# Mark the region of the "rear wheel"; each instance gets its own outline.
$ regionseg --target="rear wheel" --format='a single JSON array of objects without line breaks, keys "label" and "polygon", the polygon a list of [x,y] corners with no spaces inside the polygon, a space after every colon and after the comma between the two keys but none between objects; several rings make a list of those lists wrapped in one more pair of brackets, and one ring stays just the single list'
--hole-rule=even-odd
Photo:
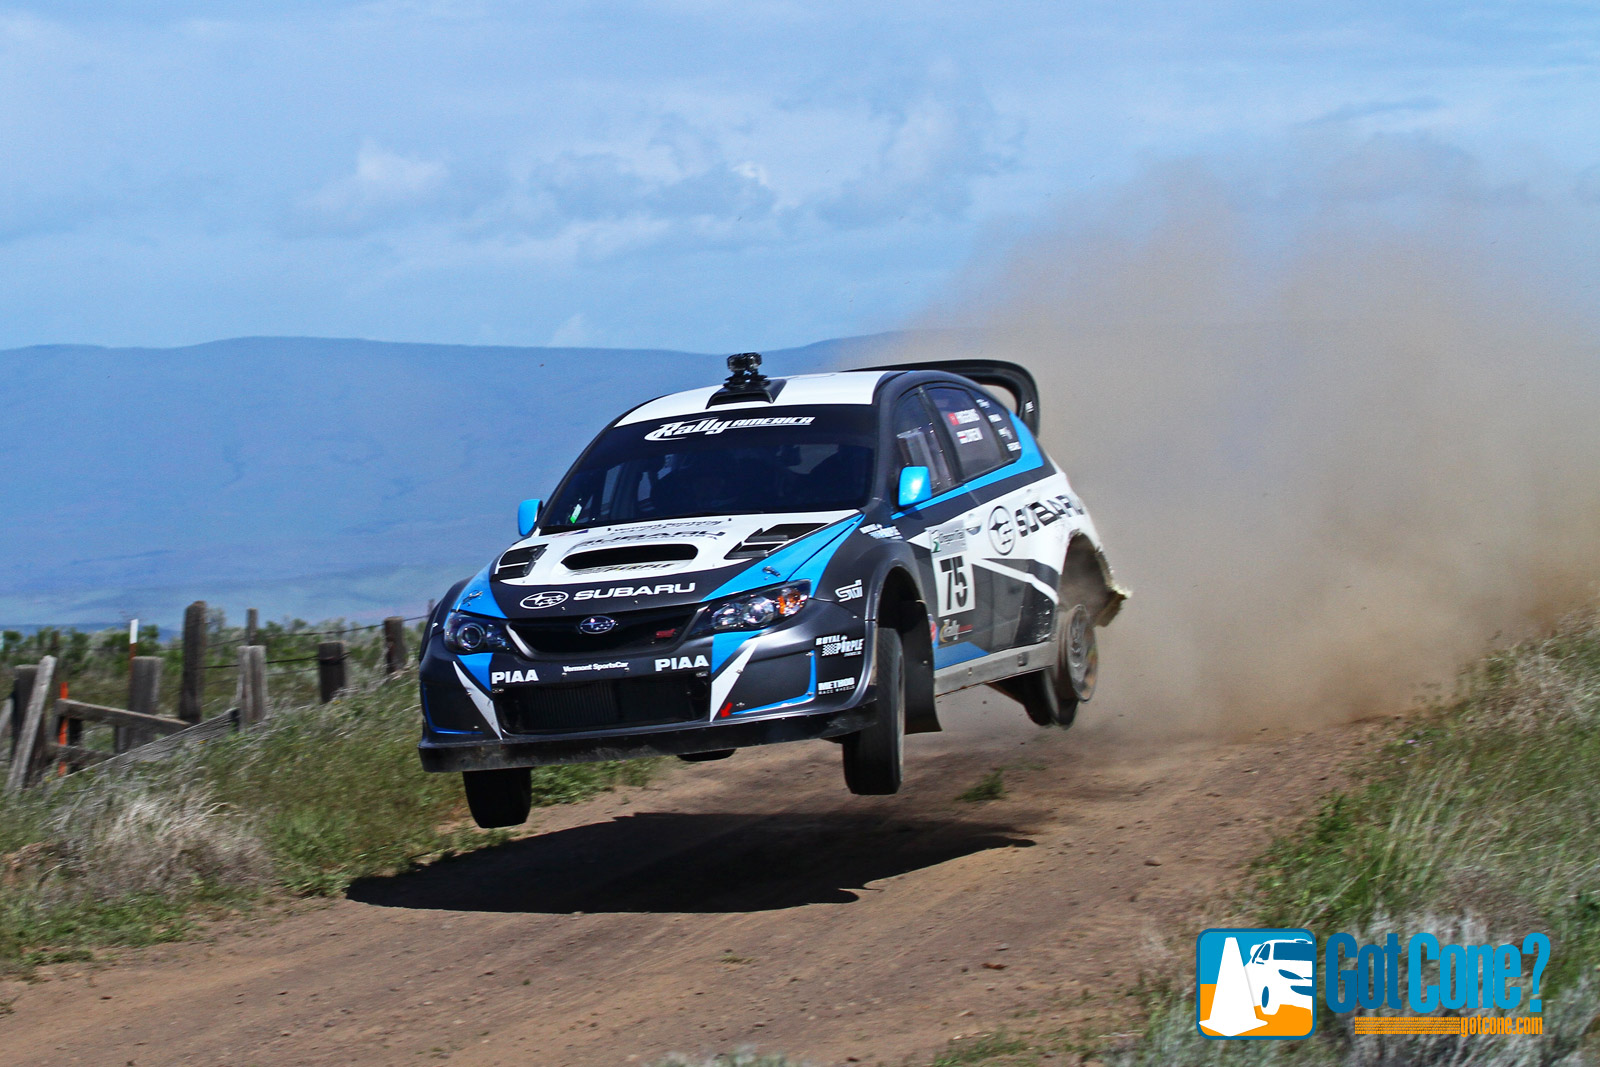
[{"label": "rear wheel", "polygon": [[872,722],[864,729],[843,739],[843,764],[846,783],[851,792],[860,795],[887,795],[897,793],[902,783],[906,694],[905,653],[901,635],[887,624],[877,626],[874,654],[875,697]]},{"label": "rear wheel", "polygon": [[1098,653],[1093,622],[1087,607],[1083,603],[1069,602],[1064,598],[1057,608],[1055,625],[1058,641],[1056,662],[1044,670],[1015,679],[1007,688],[1023,705],[1030,718],[1040,725],[1055,725],[1066,729],[1074,722],[1078,705],[1092,698],[1098,675]]},{"label": "rear wheel", "polygon": [[527,767],[463,772],[463,782],[470,811],[476,823],[483,828],[499,828],[519,825],[526,821],[532,803],[531,771]]}]

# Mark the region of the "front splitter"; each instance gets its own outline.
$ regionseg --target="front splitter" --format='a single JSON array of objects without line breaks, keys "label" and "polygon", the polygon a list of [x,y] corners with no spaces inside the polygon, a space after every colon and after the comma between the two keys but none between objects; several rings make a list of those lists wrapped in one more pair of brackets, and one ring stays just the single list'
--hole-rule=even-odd
[{"label": "front splitter", "polygon": [[769,718],[743,722],[722,722],[647,733],[575,736],[512,736],[502,740],[457,742],[422,741],[417,748],[425,771],[434,772],[472,771],[632,759],[651,756],[671,756],[718,751],[776,743],[837,737],[860,731],[871,722],[872,710],[858,707],[832,712],[821,712]]}]

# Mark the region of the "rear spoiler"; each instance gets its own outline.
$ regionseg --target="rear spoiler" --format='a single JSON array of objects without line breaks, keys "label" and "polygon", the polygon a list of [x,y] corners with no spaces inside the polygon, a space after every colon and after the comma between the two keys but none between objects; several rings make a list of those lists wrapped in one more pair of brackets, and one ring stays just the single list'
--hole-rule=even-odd
[{"label": "rear spoiler", "polygon": [[916,370],[937,371],[961,376],[988,388],[998,388],[1010,394],[1014,400],[1016,412],[1031,433],[1037,436],[1039,432],[1039,392],[1034,378],[1028,370],[1019,365],[1005,361],[981,359],[958,359],[951,360],[920,362],[872,367],[863,369],[882,371],[901,371]]}]

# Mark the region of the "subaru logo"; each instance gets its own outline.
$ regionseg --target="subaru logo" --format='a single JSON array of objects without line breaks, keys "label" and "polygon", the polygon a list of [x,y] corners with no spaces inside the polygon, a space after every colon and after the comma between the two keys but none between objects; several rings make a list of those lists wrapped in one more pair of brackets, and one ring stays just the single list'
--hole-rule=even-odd
[{"label": "subaru logo", "polygon": [[590,635],[598,635],[606,633],[615,628],[617,624],[613,618],[602,616],[592,616],[582,620],[578,625],[579,632]]},{"label": "subaru logo", "polygon": [[526,609],[533,610],[543,609],[557,606],[564,603],[568,600],[568,592],[547,590],[536,593],[524,598],[521,602],[521,606]]}]

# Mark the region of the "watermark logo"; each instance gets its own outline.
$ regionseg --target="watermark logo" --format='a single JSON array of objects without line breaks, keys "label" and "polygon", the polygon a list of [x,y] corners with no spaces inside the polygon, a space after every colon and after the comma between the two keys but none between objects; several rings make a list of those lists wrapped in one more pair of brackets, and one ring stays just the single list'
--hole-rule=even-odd
[{"label": "watermark logo", "polygon": [[1207,929],[1197,938],[1196,1021],[1198,1032],[1209,1039],[1288,1039],[1309,1037],[1315,1029],[1318,999],[1337,1015],[1350,1015],[1353,1034],[1537,1035],[1543,1033],[1543,976],[1552,951],[1549,936],[1535,931],[1521,941],[1499,945],[1443,943],[1436,935],[1421,931],[1404,940],[1389,932],[1380,943],[1362,944],[1350,933],[1330,934],[1319,953],[1315,936],[1307,929]]},{"label": "watermark logo", "polygon": [[1307,929],[1206,929],[1197,939],[1196,996],[1198,1031],[1207,1038],[1278,1039],[1305,1038],[1314,1032],[1316,1021],[1317,957],[1315,938]]}]

